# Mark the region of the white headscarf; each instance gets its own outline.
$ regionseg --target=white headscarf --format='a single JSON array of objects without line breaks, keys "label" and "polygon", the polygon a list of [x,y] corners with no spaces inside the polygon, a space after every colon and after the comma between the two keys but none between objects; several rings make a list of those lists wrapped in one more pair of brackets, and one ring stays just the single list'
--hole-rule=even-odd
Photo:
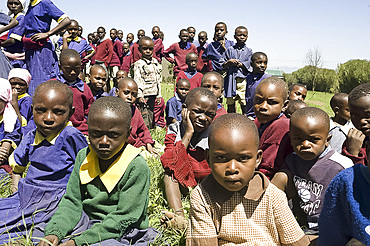
[{"label": "white headscarf", "polygon": [[[28,9],[29,4],[30,4],[29,0],[19,0],[22,5],[23,9],[22,12],[23,14],[27,14],[26,13]],[[14,16],[10,11],[9,14],[11,17],[15,17]]]},{"label": "white headscarf", "polygon": [[12,91],[11,86],[8,80],[1,78],[0,79],[0,99],[6,102],[6,104],[3,113],[4,130],[7,132],[12,132],[14,129],[15,124],[17,119],[17,115],[12,105],[11,106],[12,95]]}]

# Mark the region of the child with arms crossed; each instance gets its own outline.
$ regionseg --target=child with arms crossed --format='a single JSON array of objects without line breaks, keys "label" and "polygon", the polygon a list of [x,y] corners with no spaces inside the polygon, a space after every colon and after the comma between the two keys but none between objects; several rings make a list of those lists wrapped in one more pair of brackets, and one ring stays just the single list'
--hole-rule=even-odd
[{"label": "child with arms crossed", "polygon": [[185,79],[189,81],[190,83],[190,90],[201,86],[201,82],[203,75],[203,74],[199,72],[198,73],[196,69],[198,62],[198,56],[196,53],[192,52],[186,55],[186,63],[188,67],[185,71],[180,71],[176,80],[177,82],[181,79]]}]

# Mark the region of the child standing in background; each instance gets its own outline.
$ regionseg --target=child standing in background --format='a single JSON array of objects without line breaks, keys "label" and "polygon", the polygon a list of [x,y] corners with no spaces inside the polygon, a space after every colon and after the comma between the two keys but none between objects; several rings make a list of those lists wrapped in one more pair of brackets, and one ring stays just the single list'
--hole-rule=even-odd
[{"label": "child standing in background", "polygon": [[162,39],[160,37],[160,32],[161,32],[159,27],[158,26],[154,26],[152,29],[152,33],[153,37],[154,45],[153,57],[157,57],[156,58],[160,64],[162,61],[162,60],[164,48]]},{"label": "child standing in background", "polygon": [[123,46],[120,40],[118,39],[117,34],[117,30],[113,27],[110,31],[110,38],[112,43],[113,49],[113,53],[112,58],[109,64],[107,78],[108,76],[107,85],[107,91],[110,91],[113,87],[113,79],[117,71],[120,69],[122,61],[123,55]]},{"label": "child standing in background", "polygon": [[189,81],[185,79],[181,79],[177,81],[176,86],[175,96],[171,98],[167,101],[166,108],[166,121],[167,125],[169,125],[176,122],[180,122],[182,119],[181,113],[182,111],[182,106],[185,101],[187,95],[190,90],[191,85]]},{"label": "child standing in background", "polygon": [[123,78],[128,77],[128,73],[127,72],[123,70],[119,70],[119,72],[118,70],[114,79],[113,77],[114,86],[108,94],[110,96],[116,96],[116,90],[118,86],[118,81]]},{"label": "child standing in background", "polygon": [[123,52],[122,63],[120,69],[126,71],[128,74],[130,69],[130,64],[131,54],[130,47],[128,43],[123,43],[122,48]]},{"label": "child standing in background", "polygon": [[133,45],[134,35],[132,33],[128,33],[126,39],[127,43],[131,46],[130,47]]},{"label": "child standing in background", "polygon": [[235,102],[238,101],[242,110],[242,113],[245,114],[245,109],[246,101],[245,103],[246,85],[247,84],[246,79],[247,75],[251,72],[251,64],[252,50],[245,45],[248,37],[248,30],[244,26],[240,26],[235,29],[235,33],[234,37],[237,42],[234,46],[229,47],[222,56],[221,61],[223,68],[227,70],[224,86],[228,113],[232,113],[236,112],[236,107]]},{"label": "child standing in background", "polygon": [[[131,56],[130,59],[130,67],[132,67],[134,63],[140,59],[142,54],[140,53],[139,48],[139,42],[141,38],[145,36],[145,31],[143,29],[139,29],[137,35],[138,41],[131,44],[130,45]],[[133,36],[132,39],[133,41]]]},{"label": "child standing in background", "polygon": [[199,72],[198,73],[196,69],[198,62],[198,56],[196,53],[192,52],[186,55],[186,63],[187,67],[186,71],[180,71],[176,80],[177,82],[181,79],[185,79],[189,81],[190,83],[190,90],[201,86],[201,82],[203,75],[203,74]]},{"label": "child standing in background", "polygon": [[102,65],[108,68],[113,56],[114,51],[113,50],[113,45],[111,40],[105,38],[106,32],[104,27],[99,27],[97,30],[97,35],[98,39],[97,40],[96,51],[95,60],[95,64]]},{"label": "child standing in background", "polygon": [[213,71],[212,64],[212,62],[208,60],[209,61],[205,61],[202,57],[203,54],[205,50],[208,45],[207,40],[208,40],[207,35],[208,34],[204,31],[200,31],[202,32],[199,32],[198,37],[199,46],[197,47],[198,59],[197,71],[203,73],[203,74],[207,72]]}]

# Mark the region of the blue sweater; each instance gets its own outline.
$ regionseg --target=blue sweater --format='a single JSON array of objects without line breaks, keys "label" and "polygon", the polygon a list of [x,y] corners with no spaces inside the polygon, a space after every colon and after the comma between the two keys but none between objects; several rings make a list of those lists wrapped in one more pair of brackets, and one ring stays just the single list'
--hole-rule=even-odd
[{"label": "blue sweater", "polygon": [[324,205],[320,216],[319,225],[319,245],[345,245],[352,237],[360,241],[366,245],[370,245],[370,211],[369,207],[370,203],[370,172],[369,168],[360,164],[358,164],[342,171],[333,179],[328,188],[325,196]]}]

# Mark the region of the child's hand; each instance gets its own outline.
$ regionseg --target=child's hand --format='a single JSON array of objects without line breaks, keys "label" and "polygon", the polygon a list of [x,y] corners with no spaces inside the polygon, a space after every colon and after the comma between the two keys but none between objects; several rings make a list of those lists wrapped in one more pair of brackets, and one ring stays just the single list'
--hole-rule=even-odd
[{"label": "child's hand", "polygon": [[[49,235],[42,238],[50,242],[52,246],[57,246],[59,243],[59,238],[57,236],[53,235]],[[49,246],[50,244],[45,241],[41,240],[40,241],[39,246]]]},{"label": "child's hand", "polygon": [[9,156],[9,152],[7,148],[3,146],[1,146],[0,149],[0,164],[2,164],[7,160]]},{"label": "child's hand", "polygon": [[63,243],[59,245],[61,246],[75,246],[76,245],[74,241],[75,240],[69,240]]},{"label": "child's hand", "polygon": [[49,37],[48,33],[37,33],[33,35],[32,34],[31,39],[32,41],[36,41],[44,39],[47,39]]},{"label": "child's hand", "polygon": [[66,39],[71,37],[72,35],[67,32],[63,35],[63,39]]},{"label": "child's hand", "polygon": [[186,229],[187,225],[187,221],[183,216],[170,212],[166,211],[162,211],[163,216],[161,217],[160,221],[162,226],[163,226],[166,228],[171,228],[182,231]]},{"label": "child's hand", "polygon": [[147,143],[146,146],[147,151],[151,153],[152,154],[154,154],[159,155],[159,154],[155,148],[149,143]]},{"label": "child's hand", "polygon": [[15,103],[16,104],[18,105],[18,92],[15,88],[13,89],[12,90],[12,99],[11,103],[14,108]]},{"label": "child's hand", "polygon": [[353,128],[349,130],[347,137],[347,150],[350,154],[354,156],[358,156],[359,153],[363,144],[363,142],[366,136],[360,131],[354,128]]},{"label": "child's hand", "polygon": [[184,129],[186,133],[190,133],[193,134],[194,132],[194,128],[191,121],[189,116],[190,112],[188,109],[189,108],[183,108],[181,113],[182,117],[182,121],[184,128]]}]

